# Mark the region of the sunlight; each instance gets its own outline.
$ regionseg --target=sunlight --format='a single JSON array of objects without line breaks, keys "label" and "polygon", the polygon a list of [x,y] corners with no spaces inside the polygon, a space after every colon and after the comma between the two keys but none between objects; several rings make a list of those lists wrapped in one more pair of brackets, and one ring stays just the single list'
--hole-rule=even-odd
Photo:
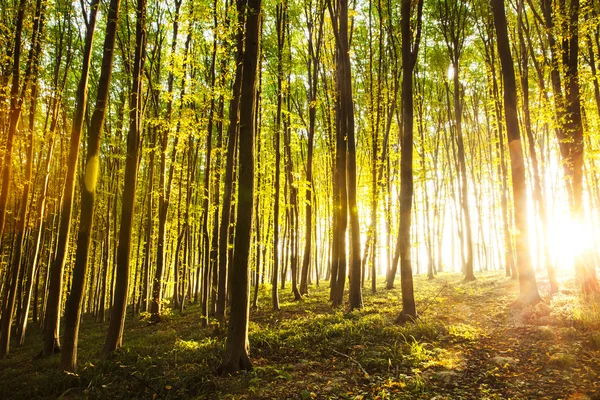
[{"label": "sunlight", "polygon": [[557,270],[572,270],[576,256],[581,255],[584,251],[592,248],[592,228],[589,223],[574,220],[568,215],[556,215],[553,219],[549,229],[550,241],[550,251],[555,262]]},{"label": "sunlight", "polygon": [[454,77],[454,68],[451,64],[448,68],[447,72],[447,76],[449,80],[452,80]]}]

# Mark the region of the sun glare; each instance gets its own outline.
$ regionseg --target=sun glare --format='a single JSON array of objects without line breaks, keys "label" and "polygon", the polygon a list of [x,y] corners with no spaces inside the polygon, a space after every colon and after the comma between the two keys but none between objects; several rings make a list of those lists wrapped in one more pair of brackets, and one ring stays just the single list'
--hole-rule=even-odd
[{"label": "sun glare", "polygon": [[447,71],[447,76],[449,80],[452,80],[454,77],[454,67],[451,65],[450,65]]},{"label": "sun glare", "polygon": [[572,270],[574,266],[574,260],[585,251],[593,247],[592,239],[593,235],[592,228],[589,223],[574,220],[568,215],[555,216],[551,224],[549,235],[551,255],[555,263],[556,268],[560,270]]}]

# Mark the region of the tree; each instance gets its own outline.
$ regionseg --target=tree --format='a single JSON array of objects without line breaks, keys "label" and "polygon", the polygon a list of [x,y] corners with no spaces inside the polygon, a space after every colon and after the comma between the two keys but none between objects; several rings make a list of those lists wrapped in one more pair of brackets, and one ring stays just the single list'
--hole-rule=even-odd
[{"label": "tree", "polygon": [[[243,31],[239,28],[236,32],[236,62],[235,79],[233,83],[233,95],[230,101],[229,108],[229,124],[227,134],[227,154],[224,181],[224,185],[219,232],[218,263],[218,288],[216,310],[216,317],[221,324],[225,322],[226,295],[228,288],[228,247],[230,236],[235,231],[230,231],[231,220],[232,216],[232,200],[235,171],[235,157],[239,134],[240,122],[240,117],[241,91],[243,76]],[[238,0],[238,25],[243,27],[245,14],[239,10],[242,5]]]},{"label": "tree", "polygon": [[[578,0],[572,0],[567,8],[565,2],[560,2],[555,6],[551,0],[545,0],[540,3],[550,54],[550,74],[555,107],[556,121],[558,126],[555,130],[560,151],[571,218],[575,226],[580,226],[583,222],[584,217],[583,206],[583,179],[584,147],[582,113],[580,95],[578,66],[579,62],[579,14],[580,4]],[[595,275],[595,268],[590,268],[587,254],[575,254],[575,268],[582,282],[582,287],[585,292],[600,290]],[[564,76],[560,73],[564,70]]]},{"label": "tree", "polygon": [[475,280],[473,269],[473,245],[471,219],[468,194],[465,148],[463,136],[462,121],[463,115],[461,99],[461,86],[459,78],[459,63],[464,47],[466,32],[468,9],[466,2],[451,0],[438,0],[437,6],[439,14],[441,32],[451,61],[453,85],[454,129],[456,138],[460,180],[460,201],[463,217],[466,250],[464,270],[465,274],[465,281]]},{"label": "tree", "polygon": [[505,120],[510,157],[513,196],[514,202],[514,219],[517,232],[516,239],[516,257],[519,275],[520,291],[519,303],[526,304],[534,304],[541,301],[538,291],[535,275],[531,262],[531,256],[529,250],[529,244],[527,214],[527,193],[524,160],[521,144],[519,124],[517,112],[517,97],[516,82],[512,57],[509,45],[507,23],[503,0],[491,0],[497,39],[497,46],[502,68],[502,76],[504,80],[504,97]]},{"label": "tree", "polygon": [[47,356],[54,352],[60,351],[59,331],[60,307],[63,284],[63,272],[68,250],[75,183],[75,175],[79,153],[79,148],[87,103],[88,89],[88,81],[93,41],[99,0],[94,0],[91,5],[89,15],[86,20],[86,32],[83,55],[82,72],[77,89],[76,104],[71,131],[70,146],[68,159],[67,174],[63,185],[64,189],[60,215],[59,230],[53,264],[49,274],[49,286],[45,309],[44,324],[44,345],[41,355]]},{"label": "tree", "polygon": [[[32,88],[29,130],[29,141],[27,153],[26,178],[16,230],[16,241],[10,269],[9,280],[5,285],[5,289],[8,293],[0,324],[0,359],[5,357],[8,353],[10,344],[11,328],[17,292],[17,287],[22,273],[24,239],[29,202],[29,195],[31,191],[34,157],[34,118],[37,98],[38,86],[34,83]],[[7,147],[8,156],[5,161],[3,188],[8,188],[10,184],[10,175],[12,160],[12,143],[10,143],[16,132],[16,123],[18,123],[27,84],[31,77],[37,75],[41,48],[38,43],[41,39],[44,15],[41,1],[37,2],[33,31],[33,36],[26,69],[23,90],[19,98],[15,98],[16,94],[12,94],[15,88],[19,88],[19,54],[24,5],[22,1],[19,7],[17,25],[17,32],[14,39],[20,43],[15,43],[14,75],[11,91],[11,122]],[[0,239],[2,235],[4,219],[6,210],[0,194]],[[14,120],[17,121],[13,127]]]},{"label": "tree", "polygon": [[[580,224],[584,221],[583,195],[584,140],[578,66],[579,62],[579,16],[580,4],[579,0],[571,0],[569,11],[568,28],[569,32],[566,59],[566,118],[564,126],[564,132],[566,136],[560,143],[566,142],[568,149],[566,157],[563,153],[565,163],[567,182],[567,190],[571,198],[570,200],[571,218]],[[592,263],[588,254],[577,254],[575,262],[575,266],[582,279],[582,288],[584,292],[600,292],[600,287],[595,272],[596,266]]]},{"label": "tree", "polygon": [[[400,222],[397,241],[397,253],[400,259],[401,286],[402,292],[402,310],[395,322],[402,322],[415,319],[417,314],[414,296],[411,255],[411,217],[414,185],[413,178],[413,73],[417,58],[421,36],[423,4],[423,0],[418,0],[415,21],[416,27],[411,27],[413,8],[410,0],[402,0],[401,4],[402,72],[402,116],[403,120],[402,133],[401,159],[400,163],[401,173],[400,202]],[[396,255],[393,263],[397,263]]]},{"label": "tree", "polygon": [[[334,307],[342,305],[346,277],[347,263],[346,235],[348,222],[347,167],[347,148],[345,132],[346,123],[343,119],[344,115],[341,110],[344,105],[340,89],[344,86],[341,74],[343,62],[340,55],[341,47],[339,35],[340,25],[338,18],[339,9],[335,9],[332,0],[328,0],[328,7],[333,26],[336,31],[336,49],[335,53],[336,63],[337,85],[335,95],[335,157],[332,187],[333,191],[333,209],[331,273],[331,291],[330,298]],[[335,2],[338,7],[341,3]]]},{"label": "tree", "polygon": [[98,86],[98,91],[87,140],[87,150],[85,174],[81,192],[81,203],[79,223],[79,232],[77,238],[77,247],[70,294],[66,302],[65,319],[65,335],[60,367],[65,370],[75,371],[77,367],[77,355],[78,339],[86,279],[95,205],[97,184],[100,167],[100,144],[105,120],[113,63],[120,4],[120,0],[111,0],[109,7],[101,70]]},{"label": "tree", "polygon": [[328,5],[335,38],[336,48],[336,149],[334,184],[334,249],[332,283],[332,301],[334,306],[341,306],[346,274],[346,232],[349,219],[350,225],[350,290],[349,295],[351,308],[362,308],[361,275],[360,232],[357,203],[356,150],[354,108],[352,93],[352,79],[350,57],[350,49],[348,18],[348,1],[340,0],[335,5],[329,0]]},{"label": "tree", "polygon": [[524,0],[519,0],[518,5],[518,24],[520,77],[522,93],[523,123],[527,137],[533,177],[533,193],[542,228],[541,231],[541,245],[543,249],[544,260],[547,266],[551,294],[559,291],[553,264],[550,258],[547,206],[544,200],[540,175],[538,159],[531,122],[531,118],[529,94],[529,55],[527,45],[525,39],[525,21]]},{"label": "tree", "polygon": [[306,209],[305,214],[305,230],[306,234],[302,265],[301,269],[300,294],[304,295],[308,294],[308,283],[309,267],[312,254],[313,204],[315,197],[313,185],[313,167],[314,139],[316,126],[318,83],[320,64],[320,57],[323,33],[324,11],[324,6],[318,1],[316,2],[317,14],[313,16],[313,4],[310,0],[306,5],[305,10],[305,16],[307,20],[308,28],[308,36],[307,40],[308,50],[307,69],[308,67],[308,82],[309,122],[307,140],[306,178],[307,184],[305,196]]},{"label": "tree", "polygon": [[124,186],[119,235],[119,244],[117,252],[116,279],[114,301],[110,316],[110,322],[103,352],[104,359],[116,349],[121,347],[129,286],[130,268],[130,259],[133,221],[135,210],[136,191],[137,185],[137,173],[139,158],[141,132],[143,124],[143,98],[142,72],[145,66],[146,42],[146,0],[138,0],[136,12],[136,36],[131,93],[129,101],[130,107],[129,117],[130,121],[129,131],[127,137],[127,150],[123,188]]},{"label": "tree", "polygon": [[232,294],[230,304],[230,318],[224,358],[223,362],[219,368],[219,374],[224,375],[251,368],[248,352],[249,282],[249,269],[248,265],[251,235],[254,191],[254,156],[256,97],[256,82],[260,36],[261,0],[248,0],[246,4],[241,0],[238,3],[238,12],[246,12],[244,35],[243,74],[240,99],[239,170],[237,220],[236,228],[234,257],[232,261],[231,274],[237,278],[232,281]]},{"label": "tree", "polygon": [[277,104],[275,120],[275,138],[274,142],[275,150],[274,203],[273,211],[274,215],[273,222],[273,255],[272,290],[272,305],[274,310],[279,310],[279,305],[278,282],[280,261],[279,238],[280,191],[281,159],[281,135],[282,117],[283,95],[283,50],[286,36],[287,0],[282,3],[278,3],[276,7],[277,56]]},{"label": "tree", "polygon": [[[20,63],[22,43],[22,32],[26,1],[20,0],[18,4],[17,13],[15,20],[15,35],[13,55],[12,75],[12,79],[10,95],[10,118],[5,153],[2,170],[2,190],[0,193],[0,237],[2,237],[4,229],[12,168],[12,161],[14,140],[18,124],[21,116],[23,99],[19,92],[20,86]],[[29,77],[25,76],[23,88],[26,88],[26,84]]]},{"label": "tree", "polygon": [[[205,165],[203,181],[202,204],[202,233],[203,249],[204,253],[202,257],[204,268],[202,279],[202,299],[201,299],[203,319],[202,326],[208,326],[209,302],[209,292],[210,270],[212,265],[210,255],[211,251],[210,246],[211,245],[208,226],[210,213],[209,205],[210,197],[210,182],[212,168],[211,163],[212,157],[213,127],[215,118],[215,95],[211,93],[209,117],[207,127]],[[217,15],[217,1],[215,0],[213,4],[213,20],[214,24],[213,31],[215,35],[213,42],[213,47],[209,72],[209,81],[211,89],[214,93],[216,84],[215,69],[218,46],[218,42],[216,34],[219,24]]]},{"label": "tree", "polygon": [[[291,148],[291,133],[292,129],[291,124],[291,94],[289,89],[285,92],[287,111],[283,118],[284,156],[285,184],[287,197],[286,206],[286,212],[289,237],[289,243],[287,247],[287,254],[289,259],[292,291],[295,301],[303,300],[298,288],[297,280],[298,274],[298,245],[299,237],[298,206],[298,189],[294,181],[293,170],[293,162]],[[290,77],[288,74],[287,84],[288,89],[291,85]],[[282,278],[282,283],[285,283],[285,269]],[[289,31],[289,24],[283,27]],[[291,52],[288,52],[288,57],[291,57]]]},{"label": "tree", "polygon": [[175,0],[174,4],[175,6],[172,33],[171,54],[170,69],[167,80],[167,89],[168,97],[166,107],[166,120],[161,127],[161,158],[159,182],[158,229],[156,265],[156,270],[152,286],[152,300],[150,310],[152,317],[152,321],[156,323],[160,321],[160,313],[162,305],[163,295],[163,284],[166,261],[165,248],[166,226],[170,202],[171,188],[173,172],[177,149],[178,137],[176,134],[171,153],[171,163],[167,181],[167,156],[172,117],[174,82],[174,61],[177,45],[177,41],[179,26],[179,17],[181,4],[183,0]]}]

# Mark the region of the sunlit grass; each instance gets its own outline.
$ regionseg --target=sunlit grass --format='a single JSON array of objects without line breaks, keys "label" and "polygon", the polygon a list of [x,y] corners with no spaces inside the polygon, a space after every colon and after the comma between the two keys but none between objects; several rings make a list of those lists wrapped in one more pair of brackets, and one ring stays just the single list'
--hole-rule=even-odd
[{"label": "sunlit grass", "polygon": [[[11,359],[0,361],[0,378],[9,384],[0,385],[0,397],[9,390],[26,398],[58,397],[75,398],[202,398],[237,398],[244,393],[249,398],[295,398],[302,391],[331,394],[348,389],[348,385],[367,388],[368,397],[395,398],[400,387],[407,395],[425,393],[429,376],[436,371],[459,371],[465,368],[466,349],[486,337],[481,323],[499,326],[507,323],[507,303],[515,297],[518,283],[504,277],[502,272],[479,273],[475,282],[463,283],[461,274],[443,273],[431,282],[422,276],[415,277],[415,293],[420,318],[414,323],[398,325],[393,323],[401,308],[401,289],[383,290],[384,281],[380,279],[376,295],[364,290],[364,309],[349,312],[344,307],[332,309],[328,302],[329,291],[326,283],[310,289],[310,295],[302,301],[294,301],[289,287],[280,292],[282,311],[272,312],[269,284],[260,288],[258,309],[251,310],[249,332],[251,357],[255,367],[251,372],[228,378],[218,378],[215,373],[223,352],[226,332],[213,321],[208,329],[200,328],[200,308],[191,304],[183,314],[166,309],[164,321],[156,325],[149,324],[147,315],[135,318],[127,317],[123,349],[107,362],[99,362],[99,355],[108,325],[95,323],[90,316],[84,316],[80,346],[80,368],[75,376],[58,371],[58,356],[36,361],[30,361],[41,346],[36,327],[32,326],[26,347],[14,349]],[[530,311],[530,319],[540,322],[538,337],[554,344],[574,340],[600,326],[600,316],[595,301],[572,290],[574,283],[568,280],[568,292],[552,297],[545,312]],[[600,348],[600,335],[586,334],[584,342],[590,349]],[[556,355],[552,365],[570,365],[567,359]],[[485,315],[476,314],[482,304],[490,311]],[[562,353],[559,346],[552,354]]]}]

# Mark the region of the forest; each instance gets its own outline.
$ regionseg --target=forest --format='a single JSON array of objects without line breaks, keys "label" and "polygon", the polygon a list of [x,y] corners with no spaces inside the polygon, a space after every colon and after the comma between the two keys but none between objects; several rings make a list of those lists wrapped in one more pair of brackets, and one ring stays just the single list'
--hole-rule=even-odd
[{"label": "forest", "polygon": [[131,399],[600,399],[600,165],[600,1],[589,0],[3,0],[0,11],[0,399]]}]

